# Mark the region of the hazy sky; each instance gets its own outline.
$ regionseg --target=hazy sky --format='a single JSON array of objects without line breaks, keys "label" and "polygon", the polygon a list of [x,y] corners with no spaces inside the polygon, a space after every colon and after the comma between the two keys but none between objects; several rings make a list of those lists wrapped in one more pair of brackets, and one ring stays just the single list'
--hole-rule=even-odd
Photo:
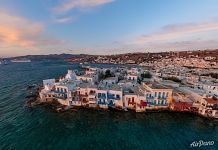
[{"label": "hazy sky", "polygon": [[15,56],[19,55],[34,54],[67,53],[110,54],[132,52],[143,52],[148,51],[152,52],[159,51],[176,50],[197,49],[218,48],[218,0],[0,0],[0,57]]}]

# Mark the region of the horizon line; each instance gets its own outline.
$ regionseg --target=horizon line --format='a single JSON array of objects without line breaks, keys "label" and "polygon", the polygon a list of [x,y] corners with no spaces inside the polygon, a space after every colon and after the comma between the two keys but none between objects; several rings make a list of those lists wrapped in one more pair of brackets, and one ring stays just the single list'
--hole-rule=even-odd
[{"label": "horizon line", "polygon": [[96,54],[80,53],[57,53],[41,54],[36,54],[28,55],[30,54],[25,55],[11,56],[4,57],[0,57],[0,59],[6,59],[20,57],[34,56],[38,56],[42,55],[43,56],[56,55],[60,55],[64,54],[69,55],[83,55],[98,56],[105,56],[120,55],[131,54],[135,54],[139,53],[138,54],[142,53],[146,54],[147,53],[151,53],[155,54],[156,53],[164,53],[179,52],[183,52],[198,51],[209,51],[218,50],[218,48],[214,48],[216,49],[203,49],[187,50],[175,50],[167,51],[151,52],[150,51],[144,52],[131,52],[112,54],[104,54],[106,55],[100,54]]}]

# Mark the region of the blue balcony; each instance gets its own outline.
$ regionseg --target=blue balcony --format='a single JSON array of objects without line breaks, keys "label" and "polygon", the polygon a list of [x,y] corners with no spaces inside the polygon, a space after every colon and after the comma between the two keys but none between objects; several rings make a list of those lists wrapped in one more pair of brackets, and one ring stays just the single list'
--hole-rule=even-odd
[{"label": "blue balcony", "polygon": [[146,96],[146,99],[154,99],[154,96]]},{"label": "blue balcony", "polygon": [[153,102],[147,102],[147,104],[155,106],[168,106],[168,103],[159,103],[157,104]]},{"label": "blue balcony", "polygon": [[67,99],[67,95],[65,93],[64,95],[58,96],[55,97],[61,99],[66,100]]},{"label": "blue balcony", "polygon": [[162,100],[166,100],[168,98],[166,97],[158,97],[158,99]]},{"label": "blue balcony", "polygon": [[108,99],[115,99],[115,96],[111,94],[108,94]]},{"label": "blue balcony", "polygon": [[59,94],[66,94],[68,92],[60,91],[54,91],[54,93]]},{"label": "blue balcony", "polygon": [[99,92],[97,97],[101,99],[106,99],[106,94],[101,94]]},{"label": "blue balcony", "polygon": [[99,105],[107,105],[107,102],[104,100],[98,100],[97,103]]}]

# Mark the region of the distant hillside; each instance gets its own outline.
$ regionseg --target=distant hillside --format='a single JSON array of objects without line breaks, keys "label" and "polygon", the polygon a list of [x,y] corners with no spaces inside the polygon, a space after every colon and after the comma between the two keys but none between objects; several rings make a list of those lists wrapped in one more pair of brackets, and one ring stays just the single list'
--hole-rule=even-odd
[{"label": "distant hillside", "polygon": [[82,55],[65,54],[51,54],[49,55],[31,55],[21,56],[8,58],[9,60],[16,59],[21,59],[25,58],[26,59],[30,59],[31,61],[35,61],[50,60],[65,60],[71,58],[75,58],[82,57]]},{"label": "distant hillside", "polygon": [[132,53],[113,55],[84,55],[81,57],[76,57],[67,59],[67,61],[72,62],[81,62],[100,63],[119,63],[121,62],[125,64],[125,63],[129,63],[138,64],[144,62],[151,62],[164,58],[198,58],[213,57],[213,61],[214,61],[218,62],[218,50],[200,50],[196,51],[184,51],[172,52],[168,52],[148,53]]},{"label": "distant hillside", "polygon": [[216,50],[208,50],[188,51],[179,51],[175,52],[175,51],[166,52],[148,53],[150,52],[144,53],[131,53],[112,55],[98,55],[78,54],[60,54],[40,55],[32,55],[22,56],[9,58],[7,58],[11,60],[14,59],[21,59],[26,58],[24,59],[29,59],[32,61],[52,60],[64,60],[70,62],[86,62],[93,63],[112,62],[116,62],[114,63],[121,62],[126,63],[130,62],[136,64],[138,64],[144,62],[151,62],[164,58],[173,58],[177,57],[188,58],[193,58],[197,57],[198,58],[213,57],[213,61],[214,61],[218,62],[218,49]]}]

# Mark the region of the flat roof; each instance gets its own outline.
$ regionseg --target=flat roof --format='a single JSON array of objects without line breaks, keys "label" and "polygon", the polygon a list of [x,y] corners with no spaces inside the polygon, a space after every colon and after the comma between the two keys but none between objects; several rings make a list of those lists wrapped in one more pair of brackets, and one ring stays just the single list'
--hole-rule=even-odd
[{"label": "flat roof", "polygon": [[90,83],[82,83],[78,85],[78,87],[83,88],[97,88],[97,86]]},{"label": "flat roof", "polygon": [[146,85],[153,89],[171,89],[167,87],[158,83],[154,83],[153,81],[153,83]]},{"label": "flat roof", "polygon": [[121,91],[122,89],[123,88],[118,85],[114,85],[110,88],[108,89],[110,90]]},{"label": "flat roof", "polygon": [[103,80],[117,80],[117,77],[109,77],[105,79]]}]

